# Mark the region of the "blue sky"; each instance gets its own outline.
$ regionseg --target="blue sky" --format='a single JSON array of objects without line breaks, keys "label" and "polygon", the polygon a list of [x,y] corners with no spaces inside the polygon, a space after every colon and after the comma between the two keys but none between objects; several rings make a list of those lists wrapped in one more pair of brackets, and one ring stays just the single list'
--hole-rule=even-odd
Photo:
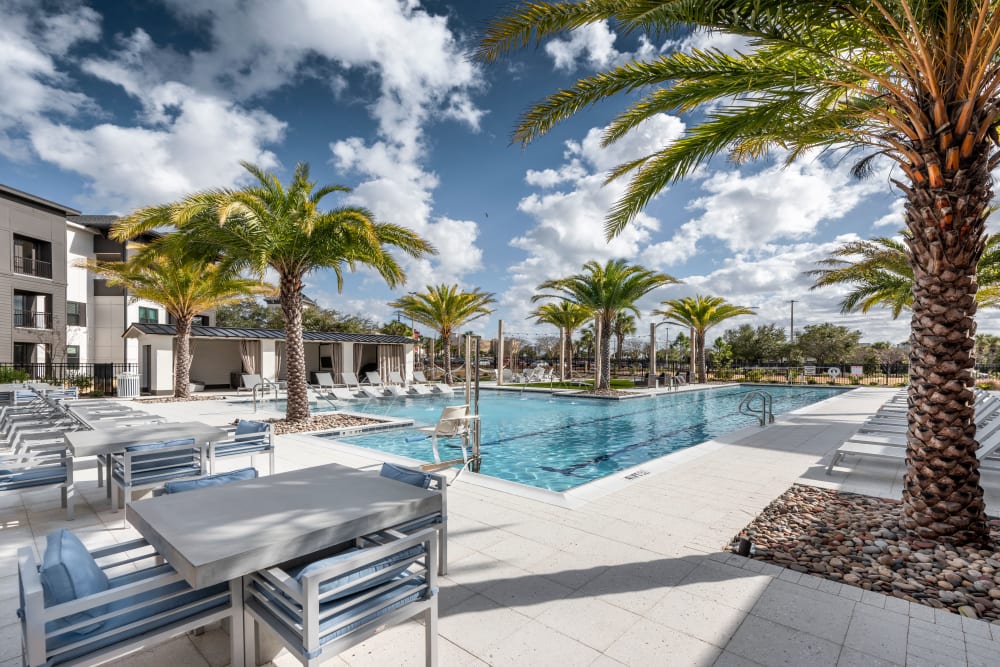
[{"label": "blue sky", "polygon": [[[909,318],[893,322],[886,312],[840,316],[836,291],[811,292],[803,272],[845,239],[892,234],[902,226],[899,203],[890,190],[887,170],[864,182],[851,179],[848,164],[812,159],[782,170],[779,157],[737,168],[720,159],[661,195],[624,235],[608,245],[601,232],[604,215],[623,185],[602,186],[604,172],[622,161],[655,150],[678,136],[699,117],[660,116],[608,150],[598,146],[601,130],[628,100],[615,100],[586,111],[526,148],[509,145],[517,114],[549,92],[614,63],[687,46],[740,47],[734,40],[708,35],[675,35],[657,42],[615,35],[608,26],[594,26],[526,50],[492,67],[475,66],[467,56],[484,21],[509,5],[505,1],[447,2],[408,0],[185,0],[37,3],[32,0],[4,0],[0,10],[0,182],[93,213],[124,213],[135,207],[168,201],[195,190],[244,183],[240,160],[249,160],[287,177],[297,161],[310,162],[314,179],[355,188],[344,201],[369,206],[381,219],[407,225],[433,242],[442,252],[432,259],[406,262],[409,284],[393,293],[368,271],[348,275],[342,295],[328,272],[310,275],[308,293],[326,306],[387,320],[395,316],[385,303],[401,293],[444,281],[497,293],[498,312],[473,327],[492,336],[501,317],[509,333],[549,333],[526,320],[537,283],[579,271],[585,260],[624,257],[684,280],[685,284],[663,289],[640,303],[644,325],[660,300],[705,292],[758,308],[759,317],[732,321],[788,325],[789,300],[796,299],[795,327],[828,321],[863,330],[865,340],[905,340]],[[979,330],[996,328],[985,314]]]}]

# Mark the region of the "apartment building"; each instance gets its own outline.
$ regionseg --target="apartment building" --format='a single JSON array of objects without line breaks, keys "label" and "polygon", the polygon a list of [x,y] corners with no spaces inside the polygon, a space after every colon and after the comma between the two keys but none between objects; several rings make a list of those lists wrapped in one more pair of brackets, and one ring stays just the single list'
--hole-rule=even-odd
[{"label": "apartment building", "polygon": [[0,359],[24,365],[58,363],[65,362],[73,350],[67,349],[66,334],[67,254],[66,217],[80,215],[77,210],[0,184],[0,253],[6,259],[0,260]]}]

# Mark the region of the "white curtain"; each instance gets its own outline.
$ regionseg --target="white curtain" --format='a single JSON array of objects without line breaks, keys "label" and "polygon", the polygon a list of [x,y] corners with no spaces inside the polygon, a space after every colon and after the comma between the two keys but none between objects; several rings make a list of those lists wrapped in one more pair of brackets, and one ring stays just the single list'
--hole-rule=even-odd
[{"label": "white curtain", "polygon": [[333,343],[331,351],[331,371],[332,377],[338,377],[343,371],[343,343]]},{"label": "white curtain", "polygon": [[260,354],[260,341],[256,340],[242,340],[240,343],[240,352],[244,373],[253,375],[257,373],[257,360]]},{"label": "white curtain", "polygon": [[286,372],[285,371],[285,357],[286,343],[283,341],[277,341],[275,348],[275,357],[276,379],[280,380],[285,379]]},{"label": "white curtain", "polygon": [[378,345],[378,358],[379,372],[384,382],[388,382],[389,373],[394,371],[402,373],[405,362],[405,355],[403,346],[398,344],[393,344],[381,345]]},{"label": "white curtain", "polygon": [[353,346],[353,371],[356,375],[359,373],[362,366],[362,360],[364,344],[360,343],[355,343]]}]

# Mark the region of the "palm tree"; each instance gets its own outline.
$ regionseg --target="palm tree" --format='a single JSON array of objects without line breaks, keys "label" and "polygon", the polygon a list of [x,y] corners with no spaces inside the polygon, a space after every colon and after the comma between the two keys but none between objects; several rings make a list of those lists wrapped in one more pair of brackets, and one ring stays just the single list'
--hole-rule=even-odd
[{"label": "palm tree", "polygon": [[622,361],[623,345],[626,336],[633,335],[637,332],[637,325],[636,318],[632,315],[625,312],[620,312],[616,315],[611,331],[616,339],[616,351],[617,363],[620,367]]},{"label": "palm tree", "polygon": [[[815,276],[816,280],[811,289],[837,285],[848,285],[852,288],[841,302],[841,313],[866,312],[877,306],[890,308],[894,320],[905,310],[909,310],[913,301],[913,272],[907,247],[909,232],[902,231],[903,241],[882,237],[867,240],[847,242],[832,252],[830,257],[819,262],[825,268],[806,271],[807,275]],[[979,307],[994,307],[1000,305],[1000,234],[986,236],[984,251],[977,265],[979,289],[974,296]]]},{"label": "palm tree", "polygon": [[176,342],[174,350],[174,397],[190,399],[190,339],[192,322],[195,316],[218,306],[242,300],[251,294],[272,293],[273,288],[256,280],[244,278],[230,270],[208,260],[190,257],[168,236],[143,247],[125,262],[80,261],[78,265],[106,279],[110,285],[125,287],[133,298],[143,299],[160,304],[175,320]]},{"label": "palm tree", "polygon": [[705,356],[705,337],[708,329],[732,317],[756,314],[748,307],[735,305],[727,302],[722,297],[695,295],[697,296],[663,301],[662,303],[666,308],[652,311],[654,315],[662,315],[668,320],[688,327],[694,332],[695,358],[699,383],[705,383],[707,379]]},{"label": "palm tree", "polygon": [[586,107],[619,94],[639,94],[611,123],[603,139],[606,145],[634,132],[643,121],[657,115],[706,109],[700,120],[688,125],[684,136],[612,171],[609,179],[632,174],[627,189],[608,215],[606,232],[618,234],[660,192],[721,153],[740,164],[780,150],[786,161],[836,151],[859,157],[853,168],[858,175],[870,173],[878,162],[896,166],[894,184],[906,198],[904,213],[914,277],[906,470],[903,492],[903,527],[922,538],[960,544],[986,542],[988,531],[976,449],[972,378],[976,304],[976,268],[984,247],[985,223],[992,197],[992,171],[1000,162],[996,99],[1000,76],[1000,2],[996,0],[812,0],[803,3],[784,0],[689,2],[678,0],[589,0],[523,4],[489,24],[477,55],[486,62],[555,33],[609,20],[624,30],[659,35],[698,30],[744,38],[749,46],[733,54],[711,49],[659,54],[648,61],[624,63],[586,78],[536,104],[525,113],[514,133],[515,142],[526,144]]},{"label": "palm tree", "polygon": [[604,266],[593,260],[587,262],[583,268],[585,272],[560,279],[545,281],[538,286],[538,290],[554,290],[554,293],[540,293],[532,297],[532,301],[549,298],[555,298],[575,303],[589,310],[594,318],[600,321],[600,376],[595,384],[596,391],[610,391],[610,339],[615,319],[620,312],[627,310],[639,315],[635,305],[636,301],[658,287],[679,282],[669,275],[653,271],[637,265],[629,265],[622,259],[608,261]]},{"label": "palm tree", "polygon": [[[537,322],[555,326],[564,332],[564,354],[572,369],[573,349],[572,337],[575,331],[590,319],[592,315],[588,309],[578,304],[563,299],[554,303],[542,304],[530,313]],[[560,380],[566,380],[565,366],[560,366]]]},{"label": "palm tree", "polygon": [[356,207],[340,207],[321,212],[320,201],[333,192],[350,192],[345,186],[329,185],[316,188],[306,164],[298,164],[286,188],[275,175],[247,162],[241,164],[257,182],[239,189],[210,190],[188,196],[179,202],[138,210],[116,224],[115,238],[124,239],[157,227],[175,227],[191,254],[204,256],[222,252],[223,264],[261,276],[269,269],[277,273],[280,305],[285,324],[288,383],[286,417],[287,421],[306,421],[310,417],[305,368],[302,320],[304,278],[310,272],[325,268],[333,270],[339,291],[343,288],[344,268],[352,271],[360,265],[374,268],[391,288],[403,282],[406,276],[389,249],[394,248],[416,258],[434,252],[433,247],[408,228],[376,221],[370,211]]},{"label": "palm tree", "polygon": [[477,288],[470,292],[460,291],[458,285],[448,285],[442,284],[437,286],[426,286],[426,292],[407,295],[387,304],[391,307],[400,310],[415,321],[432,328],[438,331],[446,348],[444,363],[445,367],[445,382],[452,383],[450,342],[453,332],[470,322],[493,312],[489,306],[497,301],[493,294],[481,291]]}]

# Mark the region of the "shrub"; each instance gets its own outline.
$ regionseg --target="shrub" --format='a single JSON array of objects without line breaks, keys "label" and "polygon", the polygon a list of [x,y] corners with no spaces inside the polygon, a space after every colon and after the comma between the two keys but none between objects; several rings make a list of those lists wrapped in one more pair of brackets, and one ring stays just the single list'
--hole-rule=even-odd
[{"label": "shrub", "polygon": [[853,385],[860,385],[863,379],[859,376],[851,376],[850,379],[850,383]]},{"label": "shrub", "polygon": [[750,382],[761,382],[764,377],[764,371],[760,369],[752,369],[746,373],[746,380]]},{"label": "shrub", "polygon": [[29,378],[29,374],[25,371],[9,367],[0,367],[0,383],[15,383],[27,381]]},{"label": "shrub", "polygon": [[74,376],[68,379],[69,384],[78,388],[82,392],[88,391],[94,384],[92,377],[84,375],[77,375],[79,376]]},{"label": "shrub", "polygon": [[90,392],[89,396],[93,398],[99,398],[104,396],[105,392],[101,390],[94,390]]},{"label": "shrub", "polygon": [[977,387],[984,390],[1000,390],[1000,381],[991,379],[989,380],[981,380],[977,383]]},{"label": "shrub", "polygon": [[721,368],[714,371],[714,376],[716,380],[725,381],[731,380],[734,375],[732,369],[728,368]]},{"label": "shrub", "polygon": [[806,380],[807,384],[813,385],[817,384],[817,380],[815,378],[811,378],[811,377]]}]

